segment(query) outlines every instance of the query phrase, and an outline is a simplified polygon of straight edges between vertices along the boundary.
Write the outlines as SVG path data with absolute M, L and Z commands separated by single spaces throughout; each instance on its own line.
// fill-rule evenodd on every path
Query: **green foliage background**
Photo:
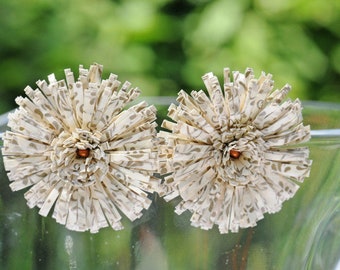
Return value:
M 258 76 L 262 70 L 273 74 L 278 89 L 288 82 L 294 87 L 290 96 L 308 99 L 340 102 L 340 0 L 213 0 L 151 0 L 147 1 L 133 0 L 120 1 L 98 0 L 9 0 L 0 2 L 0 113 L 4 113 L 16 106 L 13 99 L 22 94 L 26 85 L 33 86 L 38 79 L 46 79 L 48 74 L 55 73 L 58 78 L 62 78 L 64 68 L 77 69 L 79 64 L 87 66 L 94 62 L 103 64 L 105 73 L 117 73 L 122 81 L 128 80 L 142 89 L 145 96 L 174 96 L 182 88 L 187 90 L 204 88 L 200 77 L 211 70 L 222 78 L 222 68 L 228 66 L 234 70 L 243 70 L 247 67 L 253 67 Z M 126 230 L 114 233 L 109 227 L 96 234 L 70 232 L 50 218 L 44 218 L 37 214 L 38 209 L 28 209 L 22 192 L 11 193 L 0 159 L 0 171 L 5 181 L 0 181 L 0 243 L 0 265 L 7 269 L 72 269 L 74 261 L 80 269 L 134 269 L 143 259 L 156 265 L 161 253 L 169 258 L 169 269 L 225 269 L 227 261 L 231 266 L 235 247 L 249 251 L 248 261 L 249 269 L 311 269 L 311 265 L 321 264 L 317 269 L 333 269 L 339 253 L 339 168 L 340 158 L 338 148 L 327 144 L 311 146 L 311 157 L 314 161 L 312 175 L 303 185 L 295 198 L 285 203 L 282 211 L 274 215 L 268 215 L 256 226 L 251 246 L 239 245 L 250 230 L 244 230 L 239 234 L 220 235 L 217 230 L 205 231 L 192 228 L 189 224 L 189 215 L 178 216 L 173 213 L 174 203 L 168 204 L 156 197 L 155 202 L 141 219 L 132 224 L 125 219 Z M 308 109 L 304 111 L 305 122 L 314 128 L 339 128 L 339 110 L 326 109 L 320 112 Z M 161 239 L 162 247 L 155 245 L 148 255 L 143 254 L 143 238 L 148 231 L 143 227 L 148 225 L 156 240 Z M 65 247 L 68 239 L 74 239 L 72 252 Z M 165 117 L 166 108 L 161 108 L 160 113 Z
M 118 74 L 123 81 L 128 80 L 143 90 L 144 95 L 175 95 L 182 88 L 187 90 L 203 88 L 203 84 L 200 77 L 207 72 L 212 71 L 222 77 L 222 69 L 227 66 L 234 70 L 243 70 L 247 67 L 253 67 L 257 76 L 262 70 L 273 74 L 276 85 L 279 89 L 287 82 L 294 86 L 290 97 L 318 100 L 340 101 L 339 83 L 340 61 L 340 2 L 336 0 L 239 0 L 196 1 L 192 0 L 177 1 L 163 0 L 140 1 L 136 0 L 117 1 L 101 0 L 13 0 L 0 2 L 0 114 L 16 107 L 14 101 L 15 97 L 23 94 L 23 90 L 26 85 L 34 86 L 36 80 L 46 78 L 49 73 L 55 73 L 58 79 L 63 77 L 63 69 L 69 67 L 76 70 L 79 64 L 88 66 L 95 61 L 104 65 L 104 71 Z

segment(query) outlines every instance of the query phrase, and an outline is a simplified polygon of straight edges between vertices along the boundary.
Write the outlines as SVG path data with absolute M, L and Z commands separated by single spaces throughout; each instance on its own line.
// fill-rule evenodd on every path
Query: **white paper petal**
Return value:
M 53 74 L 48 76 L 48 82 L 43 80 L 37 82 L 39 89 L 34 90 L 28 86 L 25 90 L 26 98 L 20 97 L 16 98 L 19 108 L 9 116 L 9 126 L 11 130 L 6 132 L 3 138 L 4 144 L 2 151 L 5 167 L 11 182 L 10 187 L 14 191 L 30 187 L 25 194 L 29 207 L 39 207 L 41 215 L 46 216 L 49 212 L 53 212 L 52 217 L 71 230 L 96 232 L 101 228 L 109 226 L 116 230 L 122 229 L 121 213 L 133 220 L 140 217 L 144 209 L 148 208 L 151 202 L 147 195 L 159 190 L 159 181 L 152 176 L 158 169 L 156 127 L 156 110 L 154 106 L 149 106 L 143 101 L 125 110 L 123 109 L 140 94 L 139 88 L 131 88 L 130 82 L 120 83 L 116 74 L 111 74 L 108 79 L 101 80 L 103 66 L 95 64 L 86 69 L 82 66 L 79 67 L 79 77 L 76 81 L 70 68 L 65 70 L 66 80 L 57 80 Z
M 162 127 L 170 131 L 160 131 L 158 135 L 163 144 L 159 147 L 159 167 L 162 174 L 168 174 L 164 180 L 161 195 L 168 201 L 180 196 L 181 201 L 174 212 L 180 214 L 188 209 L 192 214 L 191 221 L 192 225 L 204 229 L 210 229 L 216 223 L 221 233 L 236 232 L 241 228 L 253 227 L 267 213 L 274 213 L 280 210 L 283 202 L 293 197 L 299 187 L 298 182 L 302 182 L 309 174 L 311 162 L 308 158 L 309 153 L 307 148 L 299 148 L 294 145 L 310 139 L 310 129 L 302 123 L 301 105 L 299 101 L 284 100 L 290 89 L 288 84 L 281 89 L 273 91 L 272 75 L 263 73 L 256 79 L 251 68 L 246 70 L 244 74 L 237 71 L 231 72 L 227 67 L 224 71 L 224 84 L 223 91 L 216 77 L 210 72 L 202 77 L 208 93 L 192 91 L 191 96 L 181 90 L 177 99 L 178 105 L 170 104 L 168 116 L 175 122 L 164 120 Z

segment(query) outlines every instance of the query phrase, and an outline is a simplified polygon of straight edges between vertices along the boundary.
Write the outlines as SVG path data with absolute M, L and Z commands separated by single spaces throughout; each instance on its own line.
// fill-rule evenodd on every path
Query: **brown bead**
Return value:
M 229 151 L 230 157 L 231 157 L 235 159 L 238 159 L 240 156 L 241 154 L 242 153 L 236 150 L 232 149 Z
M 86 158 L 88 157 L 90 153 L 90 149 L 77 149 L 76 153 L 78 158 Z

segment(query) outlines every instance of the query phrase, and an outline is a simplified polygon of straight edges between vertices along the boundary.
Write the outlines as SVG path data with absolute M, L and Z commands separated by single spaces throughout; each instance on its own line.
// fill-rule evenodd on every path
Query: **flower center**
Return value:
M 231 149 L 229 152 L 230 157 L 235 158 L 233 159 L 238 159 L 240 157 L 241 153 L 241 152 L 237 150 Z
M 261 163 L 263 159 L 263 151 L 265 150 L 265 146 L 264 142 L 261 138 L 257 138 L 253 139 L 253 136 L 244 136 L 244 137 L 231 141 L 227 143 L 223 144 L 222 149 L 216 149 L 215 153 L 215 157 L 217 166 L 216 167 L 220 178 L 227 183 L 232 186 L 244 186 L 258 179 L 258 176 L 261 172 Z
M 102 176 L 106 174 L 108 161 L 107 156 L 101 146 L 101 134 L 97 133 L 93 133 L 82 129 L 78 129 L 71 133 L 63 132 L 52 142 L 53 150 L 51 154 L 51 158 L 53 162 L 52 170 L 63 180 L 71 183 L 76 186 L 88 186 L 94 183 L 98 179 L 102 179 Z
M 242 153 L 237 144 L 237 141 L 232 141 L 232 142 L 224 144 L 222 149 L 217 151 L 220 153 L 219 155 L 221 159 L 220 162 L 221 162 L 225 165 L 229 162 L 233 160 L 235 161 L 239 159 L 241 157 Z
M 86 149 L 77 149 L 76 152 L 77 158 L 85 158 L 89 157 L 90 153 L 90 149 L 88 148 Z

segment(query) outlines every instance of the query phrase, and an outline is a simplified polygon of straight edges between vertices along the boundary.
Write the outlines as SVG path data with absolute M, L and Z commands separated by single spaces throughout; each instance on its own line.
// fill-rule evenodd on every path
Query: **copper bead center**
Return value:
M 235 159 L 238 159 L 240 156 L 241 154 L 242 153 L 236 150 L 232 149 L 229 151 L 230 158 L 231 157 Z
M 76 152 L 78 158 L 86 158 L 88 157 L 90 153 L 90 149 L 77 149 Z

